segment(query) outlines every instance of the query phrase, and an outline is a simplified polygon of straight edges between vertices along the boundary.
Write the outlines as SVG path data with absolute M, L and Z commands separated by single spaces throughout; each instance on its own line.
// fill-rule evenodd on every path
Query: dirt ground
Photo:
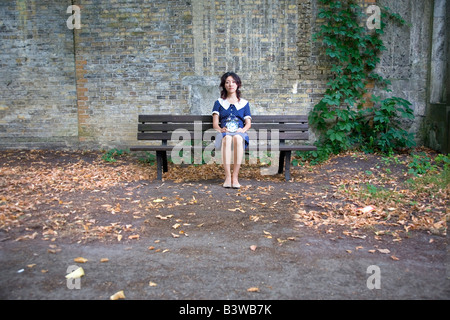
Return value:
M 241 173 L 242 189 L 223 189 L 220 166 L 175 166 L 170 164 L 163 181 L 156 181 L 156 167 L 140 163 L 134 154 L 123 156 L 114 163 L 105 163 L 100 152 L 30 151 L 2 151 L 0 161 L 0 299 L 60 299 L 105 300 L 122 289 L 127 299 L 213 300 L 370 299 L 450 299 L 448 240 L 442 221 L 448 199 L 436 196 L 430 199 L 409 200 L 406 188 L 406 155 L 398 157 L 396 162 L 375 155 L 347 154 L 335 157 L 321 166 L 293 167 L 291 181 L 285 182 L 282 176 L 262 176 L 258 167 L 245 165 Z M 354 185 L 365 186 L 395 185 L 402 202 L 364 198 Z M 65 278 L 71 266 L 82 267 L 85 275 L 76 281 Z M 374 205 L 369 213 L 361 209 Z M 73 260 L 82 257 L 88 261 Z

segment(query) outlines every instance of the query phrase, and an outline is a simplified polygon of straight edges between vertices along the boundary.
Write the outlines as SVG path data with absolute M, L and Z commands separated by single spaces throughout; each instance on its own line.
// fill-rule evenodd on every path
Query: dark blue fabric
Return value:
M 219 114 L 219 122 L 221 127 L 224 127 L 226 119 L 231 115 L 235 115 L 239 122 L 239 127 L 242 128 L 245 126 L 245 117 L 251 117 L 250 108 L 248 101 L 247 104 L 242 108 L 238 110 L 235 105 L 231 104 L 228 108 L 229 109 L 224 108 L 220 103 L 218 99 L 214 105 L 213 109 L 213 113 L 216 112 Z
M 239 109 L 233 104 L 230 104 L 228 108 L 224 108 L 219 100 L 217 100 L 214 105 L 212 112 L 219 114 L 219 124 L 221 128 L 225 127 L 227 118 L 231 115 L 234 115 L 238 120 L 239 124 L 239 128 L 243 128 L 245 125 L 245 117 L 251 117 L 250 107 L 248 102 L 246 102 L 245 106 Z M 249 138 L 247 133 L 239 133 L 244 139 L 244 148 L 246 149 L 249 144 Z M 235 135 L 231 133 L 222 133 L 222 138 L 228 134 Z M 222 103 L 228 103 L 221 99 Z

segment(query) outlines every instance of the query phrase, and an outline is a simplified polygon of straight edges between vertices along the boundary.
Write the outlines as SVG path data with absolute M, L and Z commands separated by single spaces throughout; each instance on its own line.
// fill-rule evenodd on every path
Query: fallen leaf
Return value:
M 165 216 L 158 215 L 155 217 L 162 220 L 166 220 L 173 217 L 173 215 L 169 215 Z
M 163 199 L 159 199 L 159 198 L 152 201 L 155 203 L 165 202 L 164 201 Z
M 359 208 L 358 210 L 365 214 L 368 213 L 369 213 L 375 210 L 376 208 L 374 206 L 370 205 L 368 206 L 367 206 L 363 208 Z
M 89 260 L 87 259 L 82 257 L 78 257 L 74 259 L 74 262 L 81 263 L 85 263 Z
M 256 245 L 251 245 L 250 248 L 252 251 L 255 251 L 257 247 Z
M 182 224 L 177 223 L 173 225 L 172 228 L 175 229 L 179 228 L 181 225 Z
M 79 268 L 70 273 L 65 276 L 67 280 L 68 279 L 74 279 L 79 278 L 85 275 L 84 271 L 82 267 L 79 267 Z
M 390 253 L 390 250 L 388 249 L 376 249 L 380 252 L 386 254 Z
M 399 258 L 393 255 L 392 254 L 391 259 L 392 259 L 396 261 L 401 260 Z
M 268 232 L 263 230 L 263 234 L 264 232 L 265 236 L 263 236 L 269 239 L 272 239 L 272 237 L 271 233 Z
M 105 263 L 103 262 L 107 262 L 110 260 L 107 258 L 102 258 L 101 257 L 100 262 Z
M 157 284 L 151 281 L 149 283 L 150 288 L 151 287 L 156 287 L 157 285 Z
M 246 290 L 249 292 L 260 292 L 259 288 L 257 287 L 251 287 Z
M 117 292 L 111 296 L 110 295 L 110 300 L 126 299 L 125 298 L 124 292 L 123 290 L 118 292 Z
M 172 233 L 171 234 L 173 238 L 179 238 L 180 236 L 176 234 Z
M 140 236 L 138 235 L 131 235 L 127 238 L 131 240 L 135 239 L 139 239 Z
M 35 238 L 38 234 L 37 232 L 33 233 L 32 235 L 28 235 L 22 236 L 16 239 L 15 241 L 19 241 L 28 239 L 32 239 L 31 240 Z

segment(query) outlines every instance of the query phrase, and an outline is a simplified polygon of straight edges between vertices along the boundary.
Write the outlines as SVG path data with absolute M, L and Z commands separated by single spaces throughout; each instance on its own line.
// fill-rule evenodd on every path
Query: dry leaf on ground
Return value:
M 124 291 L 122 290 L 118 292 L 117 292 L 111 296 L 110 295 L 110 300 L 114 300 L 125 299 Z

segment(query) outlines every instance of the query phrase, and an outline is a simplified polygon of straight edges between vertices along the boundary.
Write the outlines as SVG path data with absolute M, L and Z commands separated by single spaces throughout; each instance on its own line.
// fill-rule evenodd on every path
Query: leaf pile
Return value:
M 0 168 L 0 230 L 9 230 L 15 227 L 20 227 L 24 221 L 33 217 L 42 216 L 41 227 L 45 236 L 57 235 L 57 230 L 65 226 L 69 215 L 76 215 L 76 208 L 82 204 L 72 202 L 67 203 L 62 200 L 68 193 L 74 195 L 79 192 L 88 191 L 95 193 L 99 193 L 122 183 L 150 178 L 154 175 L 151 168 L 145 167 L 136 163 L 110 165 L 101 160 L 96 153 L 93 159 L 82 159 L 82 153 L 68 153 L 53 151 L 34 151 L 24 152 L 4 151 L 1 159 L 3 164 Z M 74 222 L 85 230 L 95 231 L 101 234 L 110 233 L 117 229 L 126 230 L 130 228 L 114 223 L 104 226 L 90 227 L 96 221 L 89 221 L 79 218 Z M 54 162 L 47 160 L 47 153 L 53 153 L 51 157 L 58 159 Z M 65 157 L 69 157 L 74 162 L 66 163 L 60 160 Z M 20 155 L 25 153 L 25 157 Z
M 224 170 L 218 165 L 171 165 L 161 184 L 147 188 L 148 182 L 156 180 L 156 167 L 140 163 L 130 155 L 122 157 L 112 164 L 101 159 L 101 153 L 46 151 L 4 151 L 0 156 L 0 241 L 7 238 L 22 240 L 39 238 L 48 239 L 71 236 L 80 241 L 94 239 L 137 240 L 148 234 L 153 227 L 177 238 L 187 237 L 191 229 L 225 224 L 232 229 L 250 223 L 270 224 L 278 221 L 300 228 L 304 227 L 322 230 L 330 234 L 340 232 L 351 237 L 364 238 L 371 234 L 377 237 L 388 235 L 399 241 L 412 230 L 422 230 L 445 236 L 447 228 L 449 185 L 441 180 L 442 167 L 431 166 L 435 169 L 419 175 L 408 172 L 414 156 L 404 155 L 390 158 L 359 153 L 347 153 L 336 156 L 319 166 L 304 165 L 291 170 L 293 180 L 285 183 L 283 175 L 261 176 L 261 167 L 256 165 L 244 165 L 241 170 L 241 190 L 224 191 L 223 198 L 218 199 L 212 187 L 221 184 Z M 286 239 L 267 231 L 263 235 L 284 243 Z M 214 210 L 214 216 L 197 213 L 209 211 Z M 236 217 L 234 222 L 228 219 L 229 215 Z M 167 181 L 171 181 L 170 186 L 164 186 Z M 427 159 L 434 159 L 430 153 Z
M 397 241 L 401 240 L 400 234 L 405 234 L 413 230 L 425 230 L 438 235 L 446 235 L 447 229 L 447 220 L 449 216 L 448 201 L 450 193 L 450 186 L 442 180 L 442 169 L 432 172 L 427 172 L 427 176 L 438 177 L 434 180 L 424 180 L 425 176 L 415 177 L 407 173 L 408 163 L 410 163 L 410 157 L 405 157 L 401 161 L 396 159 L 397 164 L 393 166 L 384 166 L 392 160 L 383 157 L 383 161 L 365 170 L 356 170 L 351 174 L 342 174 L 333 168 L 326 170 L 329 180 L 330 187 L 324 192 L 314 192 L 317 209 L 311 210 L 299 209 L 294 218 L 306 226 L 317 228 L 324 227 L 329 233 L 333 233 L 333 226 L 341 226 L 350 227 L 344 233 L 350 236 L 363 238 L 361 231 L 372 230 L 378 236 L 385 234 L 391 234 Z M 362 154 L 352 153 L 352 157 L 363 161 L 372 156 Z M 348 156 L 348 154 L 335 157 L 334 160 Z M 397 167 L 395 175 L 392 167 Z

